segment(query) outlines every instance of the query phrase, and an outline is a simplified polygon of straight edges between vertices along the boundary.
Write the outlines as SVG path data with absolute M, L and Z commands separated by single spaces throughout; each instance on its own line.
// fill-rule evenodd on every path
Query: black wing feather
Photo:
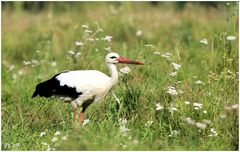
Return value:
M 66 85 L 62 86 L 60 86 L 60 81 L 57 79 L 55 78 L 60 74 L 58 74 L 56 75 L 50 79 L 46 81 L 42 82 L 37 85 L 34 94 L 33 92 L 32 98 L 36 97 L 38 94 L 41 97 L 47 97 L 47 98 L 54 95 L 62 96 L 66 97 L 70 97 L 74 99 L 78 97 L 82 94 L 81 92 L 77 92 L 76 89 L 77 88 L 70 87 Z

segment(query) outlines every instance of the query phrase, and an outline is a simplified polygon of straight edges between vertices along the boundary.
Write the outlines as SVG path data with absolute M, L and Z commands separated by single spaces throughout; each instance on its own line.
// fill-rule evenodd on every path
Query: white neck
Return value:
M 107 63 L 107 66 L 111 75 L 111 80 L 113 85 L 117 83 L 118 79 L 118 72 L 115 64 L 113 64 Z

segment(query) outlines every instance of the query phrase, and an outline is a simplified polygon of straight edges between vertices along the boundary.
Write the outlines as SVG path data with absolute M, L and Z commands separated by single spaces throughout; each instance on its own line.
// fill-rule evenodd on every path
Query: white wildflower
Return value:
M 83 46 L 85 44 L 79 41 L 76 41 L 75 44 L 77 46 Z
M 18 148 L 20 145 L 21 144 L 17 142 L 17 144 L 16 142 L 13 146 L 13 149 Z
M 50 145 L 45 142 L 41 142 L 41 144 L 45 146 L 49 146 Z
M 232 41 L 236 39 L 236 37 L 234 36 L 227 36 L 227 38 L 226 39 L 230 41 Z
M 195 84 L 204 85 L 204 84 L 201 80 L 197 80 L 195 83 Z
M 122 147 L 124 149 L 128 146 L 124 144 Z
M 86 33 L 92 33 L 93 31 L 87 29 L 83 31 Z
M 142 35 L 144 33 L 140 30 L 139 29 L 136 33 L 136 37 L 137 35 L 138 37 Z
M 13 74 L 13 83 L 16 83 L 17 77 L 17 75 L 15 74 Z
M 31 62 L 29 61 L 23 61 L 24 65 L 31 65 Z
M 127 134 L 127 133 L 131 130 L 126 127 L 127 121 L 125 118 L 120 118 L 119 121 L 120 128 L 120 132 L 122 136 L 126 136 Z
M 183 94 L 183 91 L 182 90 L 178 90 L 179 95 L 180 94 Z
M 198 76 L 193 76 L 194 79 L 198 78 L 196 77 Z
M 164 58 L 168 59 L 173 55 L 171 53 L 167 52 L 163 53 L 161 56 Z
M 194 107 L 195 110 L 199 110 L 201 108 L 197 107 Z
M 100 28 L 96 31 L 101 32 L 105 31 L 101 28 Z
M 57 137 L 53 137 L 51 141 L 54 142 L 55 142 L 59 139 Z
M 9 71 L 11 71 L 16 67 L 13 65 L 9 65 L 8 68 Z
M 55 136 L 61 135 L 61 132 L 60 131 L 56 131 Z
M 233 110 L 234 109 L 238 109 L 238 104 L 233 105 L 231 106 Z
M 232 75 L 233 73 L 233 71 L 232 73 L 229 69 L 227 72 L 227 73 Z M 233 61 L 233 59 L 227 59 L 227 61 Z
M 81 52 L 77 52 L 75 55 L 75 57 L 77 57 L 81 55 Z
M 146 44 L 145 47 L 149 47 L 156 48 L 154 45 L 150 44 Z
M 130 68 L 126 66 L 126 67 L 120 69 L 120 72 L 124 74 L 128 74 L 131 70 Z
M 82 25 L 82 28 L 86 28 L 87 30 L 88 26 L 86 25 Z
M 193 106 L 195 110 L 198 110 L 202 108 L 203 104 L 199 103 L 195 103 L 197 102 L 193 103 Z
M 202 108 L 202 104 L 200 103 L 195 103 L 197 102 L 193 103 L 193 106 L 196 106 Z
M 170 107 L 168 107 L 169 112 L 173 113 L 171 112 L 175 111 L 178 111 L 178 109 L 171 104 Z
M 128 121 L 124 118 L 120 118 L 119 121 L 119 125 L 125 125 L 127 122 Z
M 181 66 L 181 65 L 176 63 L 172 63 L 172 65 L 174 69 L 175 70 L 179 70 Z
M 220 117 L 222 119 L 226 118 L 226 114 L 220 114 L 219 118 Z
M 214 128 L 211 128 L 210 130 L 210 134 L 207 136 L 211 136 L 209 137 L 214 136 L 218 136 L 218 134 Z
M 169 134 L 169 137 L 177 137 L 180 132 L 181 131 L 174 130 L 170 133 L 172 134 Z
M 191 103 L 188 101 L 184 101 L 185 104 L 188 105 Z
M 40 137 L 42 137 L 47 133 L 45 132 L 41 132 L 40 135 Z
M 202 122 L 206 124 L 212 124 L 212 121 L 205 119 L 203 119 Z
M 160 55 L 161 53 L 157 51 L 155 51 L 154 54 L 156 55 Z
M 93 42 L 95 40 L 92 38 L 90 38 L 87 40 Z
M 212 128 L 209 130 L 213 133 L 217 133 L 216 132 L 214 128 Z
M 37 60 L 33 59 L 31 60 L 32 64 L 38 64 L 40 62 Z
M 163 109 L 163 106 L 160 105 L 160 103 L 157 103 L 156 106 L 156 110 L 159 111 Z
M 194 120 L 189 117 L 184 120 L 187 124 L 194 125 L 195 124 L 195 120 Z
M 177 72 L 173 72 L 169 74 L 170 77 L 174 77 L 177 76 Z
M 171 86 L 168 86 L 167 89 L 168 89 L 167 92 L 169 94 L 174 96 L 179 94 L 178 93 L 175 87 Z
M 134 144 L 138 144 L 140 142 L 136 139 L 134 139 L 133 142 Z
M 51 61 L 51 66 L 54 67 L 56 67 L 57 63 L 58 62 L 54 61 L 52 63 Z
M 95 51 L 98 52 L 100 50 L 97 48 L 95 48 Z
M 68 52 L 70 55 L 74 55 L 76 53 L 72 51 L 68 51 Z
M 206 124 L 204 123 L 196 122 L 196 127 L 197 127 L 201 129 L 205 129 L 206 128 Z
M 232 110 L 232 107 L 228 106 L 225 106 L 224 109 L 228 110 Z
M 68 136 L 68 135 L 64 136 L 63 135 L 62 140 L 67 140 Z
M 208 112 L 205 110 L 202 112 L 205 114 Z
M 84 126 L 91 121 L 88 119 L 86 119 L 84 120 L 82 125 Z
M 13 79 L 16 80 L 17 79 L 17 75 L 15 74 L 13 74 Z
M 146 127 L 150 127 L 152 125 L 153 121 L 147 121 L 145 124 Z
M 168 52 L 163 53 L 168 56 L 172 56 L 172 54 Z
M 19 76 L 23 75 L 24 71 L 23 73 L 23 70 L 19 70 L 18 73 Z
M 152 92 L 154 91 L 154 88 L 153 88 L 148 91 Z
M 46 150 L 47 151 L 51 151 L 51 148 L 49 144 L 48 147 Z
M 176 84 L 181 84 L 183 82 L 181 81 L 177 81 Z
M 127 126 L 124 125 L 122 126 L 120 126 L 120 132 L 122 136 L 126 136 L 127 134 L 127 133 L 131 130 L 125 127 Z
M 108 48 L 104 48 L 104 50 L 111 52 L 111 47 L 106 47 Z
M 208 40 L 206 38 L 201 40 L 200 39 L 200 43 L 207 45 L 208 44 Z
M 108 35 L 107 35 L 102 39 L 109 42 L 110 42 L 113 37 Z

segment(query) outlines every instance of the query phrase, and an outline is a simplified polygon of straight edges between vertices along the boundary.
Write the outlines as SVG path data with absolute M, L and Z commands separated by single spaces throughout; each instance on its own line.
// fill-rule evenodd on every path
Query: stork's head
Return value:
M 105 62 L 111 64 L 123 63 L 130 64 L 144 64 L 143 62 L 135 61 L 134 61 L 130 59 L 128 59 L 124 57 L 119 56 L 117 53 L 111 53 L 107 54 L 107 55 L 105 59 Z

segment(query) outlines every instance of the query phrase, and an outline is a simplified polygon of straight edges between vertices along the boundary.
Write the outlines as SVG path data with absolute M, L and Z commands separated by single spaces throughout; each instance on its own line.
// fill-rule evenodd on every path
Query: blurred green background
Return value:
M 239 63 L 238 44 L 239 27 L 238 2 L 1 2 L 2 8 L 2 47 L 2 70 L 1 74 L 2 86 L 2 115 L 2 150 L 237 150 L 239 142 L 238 133 L 238 67 Z M 131 72 L 127 75 L 121 75 L 118 85 L 113 88 L 116 98 L 111 91 L 103 101 L 90 106 L 86 113 L 86 119 L 91 120 L 88 124 L 73 131 L 71 107 L 55 98 L 42 98 L 30 99 L 37 84 L 64 70 L 85 69 L 96 69 L 108 73 L 104 60 L 105 55 L 112 50 L 120 55 L 145 62 L 144 66 L 130 66 Z M 168 93 L 169 86 L 174 86 L 179 93 L 176 97 Z M 176 63 L 182 66 L 178 72 L 173 69 L 172 63 Z M 196 102 L 202 104 L 200 110 L 193 109 Z M 194 120 L 193 124 L 186 123 L 184 118 L 190 118 Z M 159 111 L 155 108 L 159 102 L 164 108 Z M 107 36 L 112 36 L 112 41 L 102 40 Z M 123 126 L 128 128 L 127 135 L 123 134 Z M 125 125 L 121 124 L 122 117 L 128 121 Z M 83 42 L 84 46 L 78 46 L 75 42 Z M 177 76 L 168 76 L 173 72 L 177 72 Z M 127 65 L 118 65 L 119 69 Z M 173 107 L 178 109 L 172 112 Z M 199 123 L 205 127 L 199 127 Z

